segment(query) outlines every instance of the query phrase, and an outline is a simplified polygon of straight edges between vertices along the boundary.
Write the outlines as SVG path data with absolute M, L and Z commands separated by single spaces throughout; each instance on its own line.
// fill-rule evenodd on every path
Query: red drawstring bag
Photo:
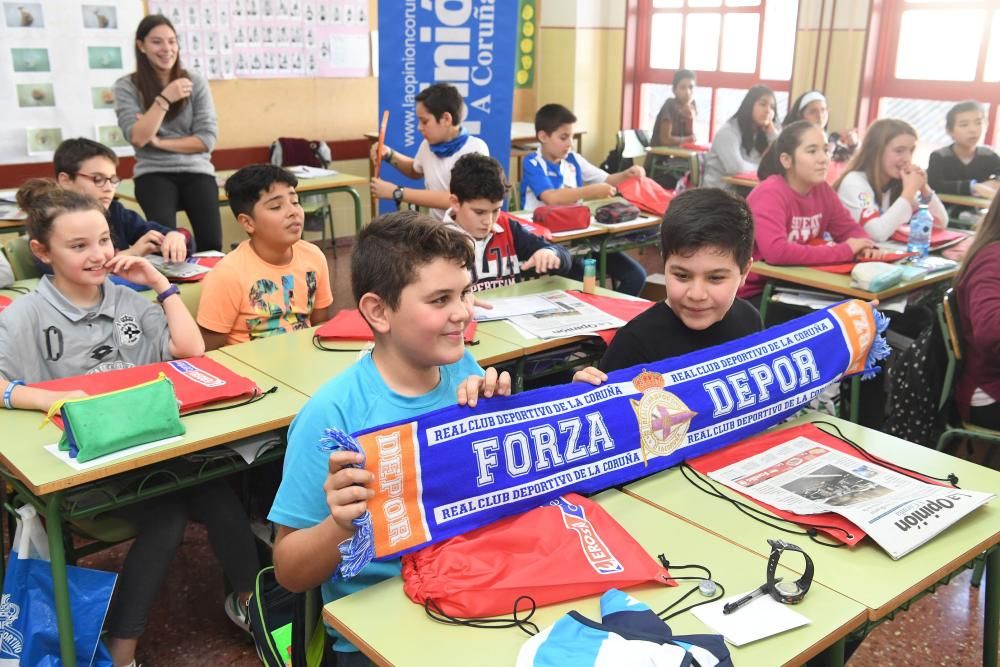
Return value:
M 650 555 L 602 507 L 582 496 L 571 493 L 531 511 L 505 519 L 402 556 L 402 572 L 405 594 L 418 605 L 432 600 L 445 614 L 455 617 L 478 618 L 512 613 L 518 597 L 529 596 L 538 607 L 602 593 L 611 588 L 625 588 L 653 581 L 672 586 L 676 585 L 667 571 Z
M 251 396 L 262 391 L 252 379 L 241 376 L 208 357 L 195 357 L 139 366 L 130 368 L 70 377 L 32 384 L 33 387 L 59 391 L 72 390 L 84 390 L 89 396 L 132 387 L 156 379 L 161 371 L 172 381 L 181 413 L 189 412 L 203 406 L 227 400 Z
M 13 302 L 10 298 L 0 295 L 0 313 Z
M 322 340 L 347 340 L 374 341 L 374 336 L 372 330 L 357 309 L 345 309 L 340 311 L 332 318 L 317 329 L 314 336 Z M 476 321 L 471 319 L 465 330 L 464 338 L 467 345 L 473 341 L 476 329 Z
M 643 211 L 658 216 L 663 216 L 675 194 L 674 191 L 668 190 L 652 179 L 647 177 L 633 177 L 620 182 L 617 187 L 618 194 Z

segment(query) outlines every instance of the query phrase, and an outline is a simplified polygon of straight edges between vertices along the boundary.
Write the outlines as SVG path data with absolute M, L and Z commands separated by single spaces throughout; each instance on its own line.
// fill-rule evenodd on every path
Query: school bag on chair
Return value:
M 327 168 L 333 157 L 329 145 L 323 141 L 281 137 L 271 144 L 270 163 L 279 166 L 296 166 L 300 165 L 319 168 Z M 302 194 L 299 200 L 306 214 L 305 227 L 306 231 L 323 231 L 325 239 L 325 222 L 329 218 L 332 237 L 333 231 L 332 211 L 328 203 L 326 195 L 316 195 Z
M 326 633 L 321 618 L 321 604 L 319 587 L 303 593 L 294 593 L 281 586 L 275 578 L 273 566 L 267 566 L 258 573 L 254 589 L 249 602 L 249 617 L 251 633 L 259 659 L 267 667 L 320 667 L 323 663 Z

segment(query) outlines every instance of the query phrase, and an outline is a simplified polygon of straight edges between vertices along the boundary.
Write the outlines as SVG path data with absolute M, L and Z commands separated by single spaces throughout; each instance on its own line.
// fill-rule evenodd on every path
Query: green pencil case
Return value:
M 133 447 L 184 434 L 185 428 L 180 419 L 178 402 L 170 379 L 160 372 L 158 379 L 132 387 L 97 395 L 71 399 L 55 403 L 50 410 L 46 422 L 58 412 L 65 430 L 58 446 L 82 463 Z

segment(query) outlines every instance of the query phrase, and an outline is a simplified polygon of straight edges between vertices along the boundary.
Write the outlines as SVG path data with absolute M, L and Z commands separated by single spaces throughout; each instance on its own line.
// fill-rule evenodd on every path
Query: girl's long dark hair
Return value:
M 1000 242 L 1000 197 L 995 197 L 990 207 L 978 229 L 970 246 L 953 280 L 953 286 L 959 284 L 978 252 L 985 247 L 993 243 Z
M 752 115 L 754 106 L 758 100 L 765 95 L 769 95 L 772 99 L 776 101 L 774 93 L 770 88 L 764 85 L 755 85 L 749 89 L 739 108 L 732 118 L 736 118 L 741 136 L 741 145 L 745 153 L 749 155 L 754 150 L 762 154 L 767 148 L 769 141 L 766 133 L 754 124 Z M 780 125 L 775 104 L 774 125 Z
M 176 31 L 172 23 L 165 16 L 158 14 L 151 14 L 141 20 L 136 30 L 134 47 L 136 64 L 136 71 L 132 74 L 131 79 L 139 92 L 141 105 L 145 109 L 149 108 L 154 102 L 156 96 L 162 92 L 163 86 L 148 59 L 139 49 L 139 42 L 143 41 L 152 30 L 158 26 L 165 25 L 176 35 Z M 165 116 L 165 120 L 169 120 L 177 116 L 188 102 L 188 98 L 183 98 L 171 104 Z M 189 75 L 181 66 L 179 50 L 178 57 L 171 70 L 169 77 L 169 82 Z
M 787 154 L 793 157 L 801 142 L 802 134 L 817 127 L 806 120 L 800 120 L 785 126 L 775 141 L 765 151 L 758 166 L 757 173 L 758 178 L 761 182 L 773 174 L 785 175 L 786 171 L 780 160 L 781 154 Z

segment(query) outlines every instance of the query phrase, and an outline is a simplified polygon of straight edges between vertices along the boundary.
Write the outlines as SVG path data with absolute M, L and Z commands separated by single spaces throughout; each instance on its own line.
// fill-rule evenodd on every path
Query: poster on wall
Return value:
M 202 0 L 149 0 L 149 11 L 167 16 L 176 27 L 184 65 L 210 79 L 250 78 L 363 77 L 370 75 L 368 0 L 220 0 L 209 2 Z
M 537 31 L 537 15 L 536 0 L 519 0 L 519 12 L 518 17 L 515 78 L 516 88 L 531 88 L 534 84 L 536 31 Z
M 53 151 L 64 138 L 84 137 L 109 143 L 120 155 L 132 154 L 132 148 L 117 130 L 112 86 L 118 78 L 134 70 L 133 38 L 135 29 L 144 14 L 143 0 L 112 0 L 80 2 L 65 0 L 41 0 L 34 2 L 0 0 L 0 106 L 3 110 L 3 121 L 0 125 L 0 163 L 19 163 L 51 160 Z
M 390 111 L 385 144 L 413 158 L 423 138 L 418 129 L 415 96 L 432 83 L 449 83 L 457 87 L 465 99 L 466 115 L 463 124 L 468 133 L 483 139 L 494 157 L 505 167 L 509 164 L 515 57 L 514 49 L 518 6 L 516 2 L 483 3 L 477 0 L 459 0 L 433 3 L 413 0 L 379 0 L 379 118 L 372 119 L 372 127 L 377 127 L 383 111 Z M 424 187 L 421 182 L 408 179 L 387 163 L 383 163 L 380 175 L 385 180 L 408 187 Z M 384 200 L 380 204 L 381 213 L 396 209 L 393 202 Z

